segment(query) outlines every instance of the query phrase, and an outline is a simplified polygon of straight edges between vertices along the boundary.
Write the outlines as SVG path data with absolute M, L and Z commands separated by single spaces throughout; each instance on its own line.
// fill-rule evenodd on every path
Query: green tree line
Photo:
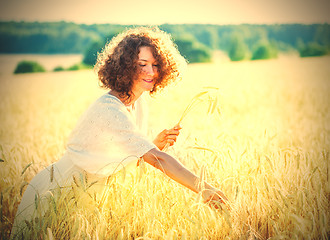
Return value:
M 213 50 L 221 50 L 227 52 L 231 60 L 235 61 L 247 59 L 255 59 L 276 57 L 278 51 L 286 52 L 291 51 L 298 51 L 302 57 L 307 56 L 314 56 L 328 54 L 330 50 L 330 24 L 311 24 L 311 25 L 299 24 L 251 25 L 253 24 L 228 25 L 186 24 L 165 24 L 158 27 L 163 30 L 172 34 L 174 40 L 177 45 L 180 52 L 186 57 L 189 62 L 207 62 L 211 60 Z M 85 61 L 92 64 L 97 54 L 108 39 L 132 25 L 105 24 L 95 24 L 89 25 L 83 24 L 79 24 L 63 22 L 0 22 L 0 53 L 43 53 L 47 54 L 64 53 L 80 53 L 85 55 Z

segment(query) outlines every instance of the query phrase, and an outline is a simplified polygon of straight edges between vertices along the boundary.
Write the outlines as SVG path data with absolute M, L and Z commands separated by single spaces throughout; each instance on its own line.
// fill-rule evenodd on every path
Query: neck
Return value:
M 134 105 L 135 101 L 142 95 L 142 93 L 138 94 L 139 95 L 132 93 L 132 94 L 130 98 L 131 99 L 126 99 L 120 96 L 120 93 L 114 90 L 110 90 L 109 94 L 110 94 L 118 98 L 124 105 L 128 107 Z

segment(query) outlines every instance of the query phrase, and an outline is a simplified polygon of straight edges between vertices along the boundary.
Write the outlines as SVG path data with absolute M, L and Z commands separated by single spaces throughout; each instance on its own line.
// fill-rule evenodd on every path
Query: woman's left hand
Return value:
M 161 133 L 159 133 L 153 142 L 160 150 L 163 150 L 166 145 L 172 146 L 176 141 L 181 129 L 182 129 L 180 125 L 176 125 L 174 128 L 168 129 L 163 130 Z
M 207 203 L 211 205 L 217 209 L 221 209 L 224 207 L 226 207 L 228 211 L 229 210 L 231 209 L 228 199 L 222 191 L 218 189 L 211 187 L 208 189 L 206 189 L 204 190 L 202 195 L 204 199 L 204 203 Z

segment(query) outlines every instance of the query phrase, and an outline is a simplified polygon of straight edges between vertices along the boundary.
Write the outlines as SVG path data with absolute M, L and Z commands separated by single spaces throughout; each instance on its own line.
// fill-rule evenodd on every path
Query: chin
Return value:
M 148 92 L 152 91 L 153 87 L 149 88 L 145 88 L 147 89 L 144 91 Z
M 150 83 L 145 85 L 145 90 L 147 91 L 151 91 L 153 89 L 154 85 L 154 83 Z

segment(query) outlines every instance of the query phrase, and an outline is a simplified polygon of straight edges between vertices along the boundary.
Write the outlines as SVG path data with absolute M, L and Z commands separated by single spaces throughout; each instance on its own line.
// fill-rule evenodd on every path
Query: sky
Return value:
M 65 21 L 88 24 L 101 23 L 129 24 L 136 25 L 144 24 L 149 25 L 157 25 L 166 23 L 173 24 L 191 23 L 204 24 L 239 24 L 243 23 L 256 24 L 297 23 L 311 24 L 312 23 L 330 23 L 330 0 L 169 0 L 165 1 L 161 0 L 79 0 L 0 0 L 0 21 L 6 21 L 10 20 L 19 21 Z

